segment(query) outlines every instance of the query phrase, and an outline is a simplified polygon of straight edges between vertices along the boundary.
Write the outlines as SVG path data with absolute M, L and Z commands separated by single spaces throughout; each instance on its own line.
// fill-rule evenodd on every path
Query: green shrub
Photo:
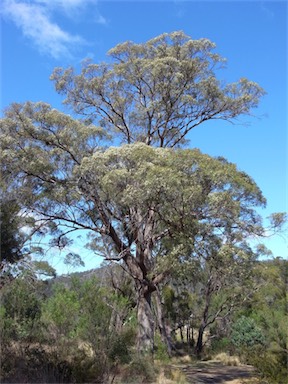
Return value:
M 72 378 L 74 383 L 99 383 L 103 384 L 107 382 L 108 377 L 111 367 L 108 360 L 107 356 L 101 351 L 100 351 L 92 356 L 87 356 L 83 351 L 79 352 L 72 358 L 71 362 L 72 370 Z
M 222 338 L 212 339 L 211 346 L 211 350 L 214 352 L 227 352 L 227 350 L 229 350 L 231 346 L 231 342 L 229 338 L 225 337 Z
M 273 384 L 287 384 L 288 372 L 287 361 L 287 352 L 277 353 L 273 353 L 268 351 L 264 351 L 266 352 L 250 354 L 249 362 L 257 369 L 265 381 L 266 383 Z
M 110 359 L 113 363 L 117 363 L 118 362 L 122 364 L 126 364 L 130 362 L 131 360 L 131 355 L 130 351 L 132 346 L 134 345 L 135 341 L 136 334 L 135 329 L 130 327 L 131 328 L 125 329 L 120 333 L 115 335 L 114 339 L 112 340 L 112 344 L 108 353 L 108 355 Z
M 156 334 L 155 339 L 155 349 L 154 356 L 155 360 L 158 360 L 162 362 L 167 363 L 170 359 L 168 354 L 167 347 L 163 342 L 159 334 Z
M 123 383 L 131 383 L 135 384 L 146 383 L 151 383 L 155 380 L 157 373 L 152 359 L 148 356 L 143 356 L 136 354 L 133 358 L 129 365 L 127 366 L 125 371 L 122 376 Z
M 42 338 L 41 323 L 40 319 L 41 315 L 41 291 L 43 287 L 41 283 L 35 283 L 35 286 L 24 279 L 20 278 L 14 280 L 10 285 L 5 286 L 1 292 L 1 304 L 0 317 L 1 337 L 1 341 L 9 340 L 14 341 L 36 342 Z
M 262 331 L 255 323 L 254 319 L 242 316 L 236 322 L 232 327 L 231 340 L 232 343 L 237 349 L 241 351 L 244 349 L 250 349 L 254 347 L 265 346 L 265 339 Z

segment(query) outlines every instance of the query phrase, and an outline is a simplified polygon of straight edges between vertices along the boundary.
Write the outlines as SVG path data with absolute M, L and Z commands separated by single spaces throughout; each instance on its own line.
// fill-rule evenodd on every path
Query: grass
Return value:
M 228 354 L 224 352 L 223 352 L 216 355 L 213 360 L 218 361 L 224 365 L 231 366 L 240 366 L 241 364 L 240 360 L 238 356 L 231 356 Z
M 169 370 L 161 369 L 161 370 L 156 379 L 156 383 L 154 384 L 188 384 L 185 374 L 179 369 L 175 368 L 170 368 Z

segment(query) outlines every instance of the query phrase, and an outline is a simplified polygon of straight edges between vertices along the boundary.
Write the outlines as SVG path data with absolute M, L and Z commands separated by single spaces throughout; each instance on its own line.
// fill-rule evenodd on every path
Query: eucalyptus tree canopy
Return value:
M 252 108 L 256 107 L 264 91 L 255 83 L 244 78 L 234 83 L 224 84 L 216 77 L 225 60 L 214 52 L 215 44 L 207 39 L 194 40 L 179 30 L 169 34 L 165 33 L 142 44 L 137 44 L 130 41 L 118 45 L 108 52 L 109 61 L 98 64 L 89 61 L 84 63 L 81 74 L 77 75 L 72 68 L 56 68 L 51 78 L 55 82 L 56 90 L 67 97 L 65 102 L 74 108 L 76 113 L 87 116 L 102 126 L 106 131 L 115 135 L 124 143 L 144 142 L 149 145 L 164 147 L 173 147 L 184 143 L 188 132 L 195 127 L 208 120 L 219 119 L 233 121 L 239 116 L 249 114 Z

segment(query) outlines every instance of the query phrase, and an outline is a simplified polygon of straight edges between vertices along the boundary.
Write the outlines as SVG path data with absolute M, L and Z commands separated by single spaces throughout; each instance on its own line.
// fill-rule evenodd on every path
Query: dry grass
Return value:
M 160 373 L 157 377 L 156 382 L 155 384 L 188 384 L 185 374 L 179 369 L 176 369 L 172 368 L 169 372 L 169 374 L 163 370 L 162 369 Z
M 171 360 L 172 365 L 173 364 L 178 364 L 176 363 L 183 364 L 191 364 L 192 362 L 191 356 L 187 355 L 183 355 L 185 356 L 175 357 L 174 356 Z
M 178 369 L 172 369 L 171 373 L 172 379 L 174 382 L 175 383 L 182 384 L 186 384 L 187 382 L 185 374 L 180 370 Z
M 261 380 L 261 379 L 254 377 L 255 378 L 235 379 L 230 381 L 226 381 L 225 384 L 259 384 L 264 383 Z
M 238 356 L 231 356 L 223 352 L 215 356 L 213 360 L 220 362 L 225 365 L 230 366 L 240 366 L 241 364 L 240 360 Z

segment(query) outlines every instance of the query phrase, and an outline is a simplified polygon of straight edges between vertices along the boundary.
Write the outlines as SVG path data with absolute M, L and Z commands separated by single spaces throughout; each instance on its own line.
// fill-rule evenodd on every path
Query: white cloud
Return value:
M 86 6 L 91 5 L 97 5 L 97 0 L 33 0 L 33 2 L 41 5 L 50 10 L 54 12 L 55 11 L 63 12 L 67 15 L 73 17 L 77 16 L 77 15 L 81 9 L 85 9 Z
M 86 44 L 85 39 L 78 35 L 69 33 L 60 27 L 53 19 L 53 15 L 57 12 L 63 13 L 71 17 L 77 11 L 89 4 L 97 4 L 97 0 L 8 0 L 4 0 L 1 7 L 1 11 L 2 15 L 13 21 L 22 31 L 24 35 L 32 41 L 41 52 L 49 55 L 57 59 L 64 56 L 69 57 L 74 48 L 80 45 Z M 99 14 L 98 23 L 102 24 L 106 24 L 105 18 Z
M 95 21 L 97 21 L 95 22 L 99 24 L 106 25 L 108 23 L 106 18 L 102 17 L 104 16 L 98 13 Z

